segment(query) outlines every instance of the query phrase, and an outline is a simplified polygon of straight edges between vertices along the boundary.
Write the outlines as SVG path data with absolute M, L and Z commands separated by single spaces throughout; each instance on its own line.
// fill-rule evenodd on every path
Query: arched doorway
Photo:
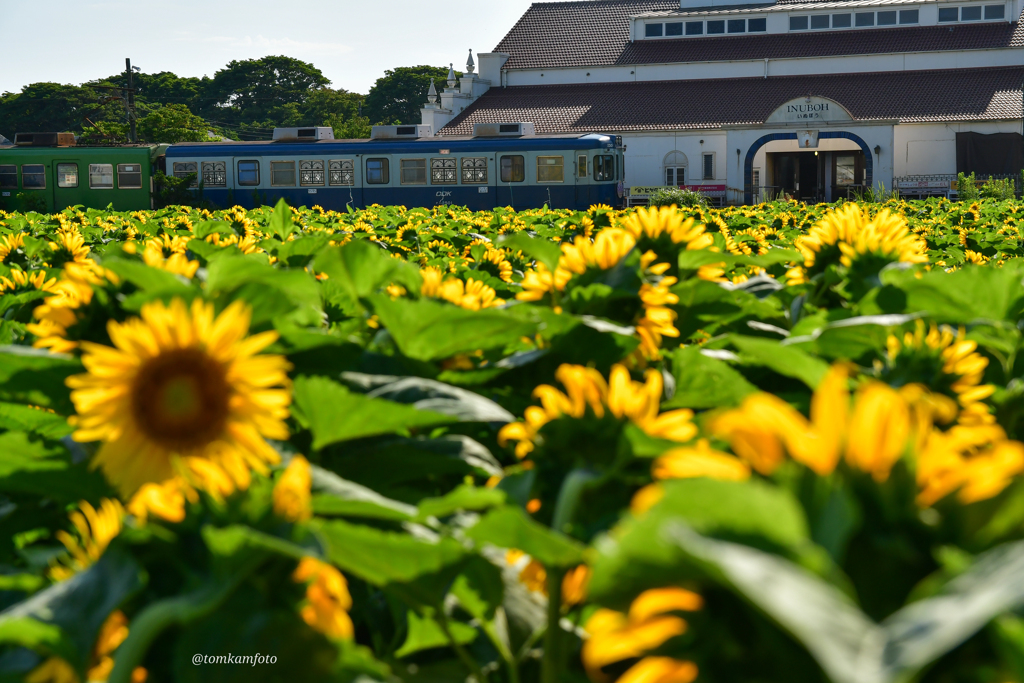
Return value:
M 777 140 L 798 140 L 798 135 L 796 131 L 767 134 L 755 140 L 748 150 L 744 162 L 744 204 L 752 204 L 754 200 L 753 175 L 753 167 L 755 155 L 765 144 Z M 857 145 L 863 153 L 863 169 L 864 185 L 870 188 L 873 184 L 873 158 L 871 149 L 861 137 L 849 131 L 819 131 L 817 139 L 848 139 Z

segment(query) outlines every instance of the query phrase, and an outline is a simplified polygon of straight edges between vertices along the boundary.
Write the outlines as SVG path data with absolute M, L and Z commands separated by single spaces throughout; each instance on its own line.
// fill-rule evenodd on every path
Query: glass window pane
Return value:
M 877 25 L 881 26 L 890 25 L 896 25 L 897 13 L 896 11 L 879 11 L 877 14 Z
M 500 176 L 501 182 L 523 182 L 525 179 L 525 160 L 523 156 L 519 155 L 502 156 L 500 162 Z
M 255 186 L 260 184 L 260 168 L 259 161 L 251 160 L 253 161 L 238 161 L 237 184 L 241 186 Z
M 366 182 L 369 184 L 389 184 L 389 159 L 368 159 L 366 163 Z
M 17 165 L 0 165 L 0 188 L 11 189 L 17 189 L 18 185 L 17 178 Z
M 979 6 L 966 6 L 961 8 L 961 21 L 974 21 L 981 20 L 982 14 L 982 8 Z M 901 14 L 901 23 L 903 23 L 902 18 L 902 11 Z
M 457 184 L 457 160 L 454 158 L 435 158 L 430 160 L 431 170 L 431 184 Z
M 77 188 L 79 183 L 78 166 L 74 163 L 62 163 L 57 165 L 57 184 L 59 188 Z M 2 167 L 0 167 L 0 174 L 2 174 Z M 2 186 L 2 180 L 0 180 L 0 186 Z
M 669 167 L 671 168 L 666 168 L 666 178 L 665 182 L 666 186 L 674 186 L 674 170 L 676 169 Z
M 747 28 L 748 32 L 766 32 L 766 18 L 753 18 L 748 20 L 748 24 Z
M 175 178 L 185 178 L 192 174 L 198 175 L 198 164 L 195 162 L 174 162 L 172 165 L 172 172 Z M 195 178 L 190 187 L 196 187 Z
M 826 29 L 830 27 L 829 15 L 814 15 L 810 17 L 811 29 Z
M 645 26 L 645 37 L 661 37 L 663 34 L 663 24 L 659 23 L 646 23 Z
M 354 161 L 349 158 L 344 160 L 331 160 L 329 163 L 329 181 L 331 186 L 350 186 L 354 185 Z
M 938 18 L 939 22 L 954 22 L 958 21 L 958 8 L 952 7 L 954 8 L 939 8 L 939 16 Z
M 312 186 L 316 187 L 323 186 L 325 178 L 324 167 L 324 160 L 300 160 L 299 165 L 299 177 L 301 186 Z
M 721 34 L 725 33 L 725 20 L 709 20 L 707 23 L 707 34 Z
M 417 185 L 426 184 L 426 159 L 402 159 L 400 162 L 400 181 L 402 185 L 413 184 Z
M 746 28 L 746 19 L 732 19 L 728 21 L 728 33 L 741 33 L 745 32 Z
M 462 182 L 470 184 L 480 184 L 488 182 L 487 163 L 487 158 L 483 157 L 464 157 L 462 160 Z
M 537 182 L 564 182 L 563 156 L 539 156 L 537 159 Z
M 594 181 L 610 181 L 615 180 L 615 170 L 614 157 L 611 155 L 599 155 L 594 157 Z M 673 184 L 670 180 L 669 185 Z M 667 169 L 670 171 L 674 169 Z
M 857 27 L 874 26 L 874 12 L 860 12 L 855 14 L 855 23 Z
M 671 23 L 665 23 L 665 36 L 679 36 L 683 35 L 683 26 L 682 22 L 675 22 Z
M 295 161 L 270 161 L 271 169 L 271 185 L 281 187 L 294 187 L 296 179 Z
M 89 164 L 90 189 L 113 189 L 113 165 L 109 164 Z
M 140 164 L 120 164 L 117 166 L 118 176 L 118 189 L 142 189 L 142 168 Z
M 22 187 L 25 189 L 45 189 L 46 185 L 45 178 L 45 166 L 41 164 L 22 165 Z
M 687 21 L 686 24 L 686 35 L 702 35 L 704 27 L 704 21 Z
M 808 27 L 808 16 L 790 16 L 790 31 L 801 30 L 806 30 Z
M 217 162 L 202 162 L 202 179 L 204 187 L 226 187 L 226 162 L 221 161 Z
M 986 20 L 999 20 L 1005 18 L 1005 5 L 990 5 L 985 7 L 984 15 Z
M 844 28 L 851 27 L 851 20 L 852 18 L 850 14 L 834 14 L 832 17 L 832 28 Z
M 899 10 L 899 24 L 917 24 L 919 21 L 919 10 L 913 9 L 915 10 Z M 979 19 L 980 17 L 980 8 L 976 8 L 979 10 Z
M 714 179 L 714 158 L 713 154 L 703 154 L 703 179 L 705 180 Z
M 852 155 L 836 155 L 836 185 L 839 186 L 853 185 L 855 182 L 855 157 Z
M 578 155 L 577 170 L 577 177 L 582 178 L 586 178 L 588 175 L 588 157 L 585 155 Z

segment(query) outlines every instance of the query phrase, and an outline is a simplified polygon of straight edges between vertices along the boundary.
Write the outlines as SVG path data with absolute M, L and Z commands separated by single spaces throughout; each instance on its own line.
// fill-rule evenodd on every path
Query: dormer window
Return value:
M 939 16 L 938 20 L 940 23 L 980 21 L 984 18 L 984 20 L 1003 20 L 1005 17 L 1005 5 L 988 5 L 983 6 L 943 7 L 939 9 Z
M 664 25 L 661 23 L 645 23 L 645 37 L 649 38 L 656 37 L 662 37 Z
M 714 34 L 725 34 L 725 20 L 709 20 L 707 23 L 707 34 L 711 35 Z
M 665 36 L 679 36 L 683 35 L 683 26 L 682 22 L 671 22 L 665 24 Z

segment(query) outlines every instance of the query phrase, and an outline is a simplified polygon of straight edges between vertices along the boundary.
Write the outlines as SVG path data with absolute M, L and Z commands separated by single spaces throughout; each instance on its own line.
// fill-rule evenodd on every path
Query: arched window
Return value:
M 672 151 L 664 158 L 664 177 L 666 186 L 680 186 L 685 185 L 686 179 L 688 162 L 685 154 L 678 151 Z

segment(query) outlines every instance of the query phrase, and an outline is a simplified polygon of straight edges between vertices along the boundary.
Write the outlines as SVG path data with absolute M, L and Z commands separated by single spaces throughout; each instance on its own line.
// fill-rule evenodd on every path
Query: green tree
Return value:
M 44 82 L 26 85 L 20 93 L 5 93 L 0 96 L 0 133 L 12 140 L 17 132 L 47 132 L 80 131 L 86 123 L 83 119 L 87 117 L 94 121 L 124 117 L 123 105 L 101 102 L 101 92 L 92 89 L 71 85 Z
M 151 112 L 138 121 L 138 133 L 140 138 L 148 142 L 159 143 L 198 142 L 208 140 L 208 126 L 205 120 L 195 115 L 184 104 L 169 104 Z
M 293 103 L 302 108 L 314 92 L 329 85 L 330 81 L 312 64 L 284 56 L 269 56 L 258 59 L 231 62 L 223 69 L 216 72 L 202 99 L 203 104 L 197 113 L 210 120 L 232 123 L 239 123 L 267 120 L 276 109 Z
M 361 116 L 345 119 L 335 116 L 331 116 L 323 123 L 332 127 L 335 139 L 360 139 L 369 138 L 371 133 L 371 126 L 369 118 Z
M 82 144 L 98 145 L 99 144 L 117 144 L 129 142 L 129 128 L 127 124 L 111 121 L 101 121 L 95 122 L 96 126 L 87 126 L 83 128 L 79 141 Z
M 405 124 L 420 123 L 420 110 L 426 102 L 431 77 L 439 91 L 444 86 L 449 69 L 423 65 L 413 67 L 401 67 L 391 70 L 386 70 L 384 76 L 378 79 L 367 95 L 363 113 L 373 122 L 387 124 Z

